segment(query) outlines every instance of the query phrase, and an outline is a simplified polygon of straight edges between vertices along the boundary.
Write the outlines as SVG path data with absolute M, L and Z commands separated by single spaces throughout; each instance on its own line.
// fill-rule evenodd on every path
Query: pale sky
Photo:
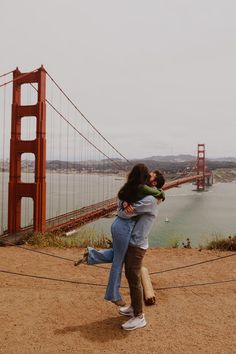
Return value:
M 119 150 L 128 158 L 185 153 L 195 155 L 197 143 L 205 143 L 208 157 L 236 156 L 236 0 L 230 0 L 90 0 L 14 0 L 0 0 L 0 25 L 1 40 L 0 45 L 0 74 L 19 67 L 21 71 L 30 71 L 43 64 L 47 70 L 60 84 L 88 118 L 105 136 Z

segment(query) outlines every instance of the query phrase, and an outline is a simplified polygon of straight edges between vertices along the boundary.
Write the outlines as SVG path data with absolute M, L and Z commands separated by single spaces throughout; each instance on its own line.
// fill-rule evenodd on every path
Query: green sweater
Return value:
M 146 196 L 148 195 L 152 195 L 153 197 L 162 199 L 163 202 L 165 199 L 165 194 L 163 190 L 162 189 L 158 189 L 154 187 L 150 187 L 146 185 L 140 185 L 139 190 L 138 197 L 141 199 Z

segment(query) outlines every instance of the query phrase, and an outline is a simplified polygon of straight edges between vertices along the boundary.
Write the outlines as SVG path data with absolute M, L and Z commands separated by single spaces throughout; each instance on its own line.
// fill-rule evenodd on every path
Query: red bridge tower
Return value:
M 205 190 L 205 177 L 206 171 L 205 152 L 205 144 L 198 144 L 197 159 L 197 175 L 200 175 L 200 173 L 203 177 L 201 179 L 197 179 L 197 191 L 200 191 Z
M 44 232 L 46 223 L 46 138 L 45 134 L 46 124 L 46 108 L 45 104 L 46 84 L 46 70 L 42 67 L 34 72 L 26 74 L 21 73 L 17 68 L 13 73 L 13 92 L 12 115 L 10 150 L 10 168 L 9 183 L 8 206 L 8 233 L 15 233 L 21 230 L 21 201 L 22 197 L 33 198 L 33 228 L 35 232 Z M 21 155 L 24 153 L 33 153 L 35 156 L 35 176 L 34 183 L 26 183 L 21 181 Z M 38 84 L 38 97 L 36 105 L 21 105 L 21 84 L 31 84 L 33 83 Z M 21 140 L 21 118 L 35 116 L 36 118 L 36 140 Z

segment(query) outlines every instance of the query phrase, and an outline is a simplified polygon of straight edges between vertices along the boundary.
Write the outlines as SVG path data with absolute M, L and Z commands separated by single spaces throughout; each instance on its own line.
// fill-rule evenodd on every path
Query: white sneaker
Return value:
M 129 320 L 123 324 L 122 325 L 121 327 L 125 330 L 133 330 L 144 327 L 147 324 L 143 313 L 142 315 L 135 317 L 133 317 Z
M 130 305 L 128 306 L 124 306 L 119 308 L 119 312 L 120 314 L 125 316 L 134 317 L 133 307 Z

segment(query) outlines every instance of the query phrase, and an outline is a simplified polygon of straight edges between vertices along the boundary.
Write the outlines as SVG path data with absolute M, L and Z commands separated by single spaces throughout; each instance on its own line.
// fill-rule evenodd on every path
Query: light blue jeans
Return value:
M 121 276 L 124 259 L 127 251 L 132 231 L 136 221 L 131 219 L 124 219 L 117 217 L 113 223 L 111 227 L 112 239 L 113 245 L 113 249 L 103 250 L 98 251 L 92 247 L 88 247 L 88 264 L 112 263 L 105 295 L 105 299 L 111 301 L 116 301 L 121 299 L 120 288 Z

